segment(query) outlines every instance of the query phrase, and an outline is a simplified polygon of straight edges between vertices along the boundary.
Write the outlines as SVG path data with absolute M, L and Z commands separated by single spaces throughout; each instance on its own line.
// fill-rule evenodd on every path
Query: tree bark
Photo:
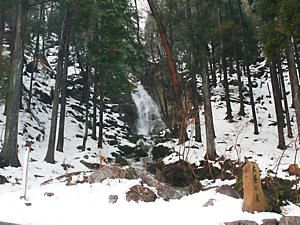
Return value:
M 97 74 L 98 72 L 96 68 L 94 79 L 94 89 L 92 101 L 93 103 L 93 107 L 92 124 L 92 136 L 91 136 L 93 140 L 96 140 L 97 138 L 96 131 L 97 115 L 97 109 L 96 104 L 98 88 L 97 83 Z
M 287 128 L 288 134 L 287 136 L 292 139 L 293 135 L 291 124 L 289 109 L 287 98 L 285 85 L 283 73 L 280 60 L 280 56 L 277 64 L 279 77 L 279 80 L 281 88 L 282 95 L 284 103 L 284 109 L 286 117 Z
M 179 97 L 179 85 L 177 77 L 177 72 L 175 63 L 174 63 L 172 51 L 169 44 L 165 30 L 158 14 L 155 6 L 153 0 L 147 0 L 151 11 L 154 18 L 156 22 L 157 26 L 160 36 L 162 44 L 164 48 L 165 52 L 167 56 L 167 61 L 168 67 L 172 80 L 172 85 L 175 96 L 175 98 Z
M 31 73 L 30 82 L 29 95 L 27 111 L 30 112 L 31 110 L 32 93 L 33 85 L 33 77 L 35 72 L 37 68 L 37 63 L 38 65 L 37 61 L 39 50 L 39 36 L 40 38 L 39 34 L 37 34 L 35 46 L 35 51 L 33 61 L 33 71 Z
M 243 116 L 247 115 L 246 114 L 245 112 L 244 97 L 242 92 L 243 90 L 243 84 L 241 79 L 241 75 L 239 59 L 237 42 L 237 38 L 234 37 L 234 33 L 232 31 L 231 33 L 231 38 L 234 54 L 235 61 L 236 65 L 236 69 L 238 85 L 239 93 L 239 98 L 240 108 L 238 114 L 238 115 Z M 230 16 L 233 23 L 234 21 L 233 11 L 232 7 L 231 0 L 229 0 L 230 12 Z
M 207 60 L 206 56 L 201 56 L 203 57 L 201 61 L 201 72 L 203 84 L 203 88 L 204 108 L 205 123 L 206 141 L 206 150 L 207 158 L 211 160 L 213 160 L 217 157 L 215 145 L 215 140 L 214 127 L 212 111 L 210 95 L 209 80 L 208 70 L 207 65 Z
M 258 127 L 257 118 L 256 114 L 254 98 L 253 93 L 251 75 L 249 66 L 248 51 L 246 41 L 243 18 L 241 6 L 241 2 L 242 1 L 238 0 L 239 10 L 239 14 L 240 24 L 242 36 L 242 44 L 244 55 L 244 65 L 245 63 L 247 77 L 249 90 L 250 101 L 252 114 L 252 119 L 254 127 L 254 134 L 257 135 L 259 134 Z
M 147 0 L 151 11 L 154 18 L 156 22 L 157 26 L 160 36 L 161 42 L 165 51 L 167 58 L 167 63 L 170 75 L 171 75 L 172 86 L 174 94 L 174 98 L 176 103 L 176 111 L 177 121 L 179 121 L 179 124 L 177 123 L 180 127 L 180 133 L 179 142 L 182 143 L 185 141 L 186 127 L 186 121 L 185 114 L 186 114 L 182 101 L 182 97 L 179 93 L 179 83 L 177 77 L 177 73 L 176 66 L 173 59 L 172 49 L 170 47 L 165 30 L 165 29 L 162 23 L 158 14 L 153 0 Z
M 9 91 L 7 99 L 7 111 L 5 131 L 4 144 L 1 156 L 4 160 L 4 164 L 15 167 L 19 167 L 20 163 L 18 157 L 18 128 L 19 106 L 21 79 L 23 67 L 23 56 L 24 48 L 23 50 L 24 43 L 25 25 L 28 13 L 28 0 L 19 0 L 17 6 L 16 30 L 13 44 L 14 46 L 12 54 L 10 69 L 9 87 Z
M 89 84 L 88 80 L 89 76 L 89 68 L 90 67 L 86 66 L 86 71 L 82 71 L 84 75 L 84 93 L 85 111 L 85 128 L 83 140 L 83 146 L 82 150 L 85 151 L 86 149 L 86 144 L 88 136 L 88 128 L 89 110 Z
M 49 163 L 55 163 L 54 157 L 55 149 L 56 134 L 57 124 L 57 118 L 59 103 L 61 84 L 63 73 L 63 64 L 64 52 L 66 36 L 68 25 L 68 10 L 66 10 L 64 16 L 62 27 L 62 32 L 61 34 L 59 47 L 58 58 L 56 79 L 54 93 L 52 108 L 51 123 L 47 153 L 46 154 L 45 161 Z
M 229 87 L 227 70 L 227 66 L 226 57 L 224 49 L 224 40 L 223 35 L 222 33 L 220 37 L 221 53 L 222 69 L 224 77 L 224 86 L 225 96 L 226 106 L 227 112 L 226 110 L 226 115 L 225 119 L 231 121 L 233 118 L 231 105 L 230 98 Z M 222 21 L 221 8 L 219 5 L 218 9 L 219 19 L 219 25 L 220 31 L 222 28 Z
M 292 43 L 290 39 L 289 40 L 288 38 L 287 43 L 288 41 L 286 50 L 288 65 L 290 82 L 293 99 L 294 106 L 296 115 L 296 119 L 298 131 L 298 138 L 300 144 L 300 92 L 299 81 L 297 76 L 296 65 L 293 52 L 293 48 Z
M 3 46 L 3 41 L 5 29 L 5 20 L 4 11 L 5 13 L 4 9 L 0 9 L 0 48 L 4 47 Z
M 276 146 L 280 149 L 284 149 L 286 148 L 284 134 L 284 122 L 282 105 L 280 95 L 279 85 L 278 78 L 274 61 L 272 61 L 268 64 L 270 64 L 271 84 L 272 82 L 273 95 L 275 106 L 275 111 L 277 120 L 278 140 L 278 146 Z
M 59 128 L 57 145 L 56 150 L 60 152 L 63 152 L 64 144 L 64 140 L 65 120 L 66 104 L 67 84 L 68 67 L 69 61 L 69 53 L 70 33 L 70 20 L 68 17 L 67 24 L 67 29 L 65 38 L 64 55 L 64 62 L 62 78 L 61 85 L 61 90 L 60 109 Z

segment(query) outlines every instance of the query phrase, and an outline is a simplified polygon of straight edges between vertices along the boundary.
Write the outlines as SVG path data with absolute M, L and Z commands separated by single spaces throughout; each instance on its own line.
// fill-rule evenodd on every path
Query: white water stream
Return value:
M 136 125 L 137 130 L 137 134 L 142 134 L 140 135 L 148 136 L 152 134 L 157 134 L 159 130 L 165 126 L 160 114 L 158 106 L 152 98 L 140 83 L 138 83 L 136 88 L 134 92 L 132 94 L 132 98 L 137 108 L 138 115 L 138 119 Z

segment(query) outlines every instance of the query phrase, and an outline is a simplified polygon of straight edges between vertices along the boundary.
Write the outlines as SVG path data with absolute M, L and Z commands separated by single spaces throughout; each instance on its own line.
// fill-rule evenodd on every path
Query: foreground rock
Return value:
M 226 195 L 230 197 L 238 199 L 241 198 L 240 194 L 229 185 L 223 185 L 219 187 L 216 190 L 216 192 Z
M 279 224 L 277 220 L 275 219 L 264 219 L 263 218 L 262 223 L 261 225 L 278 225 Z
M 265 211 L 266 205 L 266 199 L 262 189 L 262 187 L 260 179 L 260 174 L 258 165 L 254 162 L 247 162 L 243 168 L 243 190 L 244 196 L 243 207 L 243 211 L 246 211 L 252 213 L 255 211 L 259 212 L 264 211 Z
M 284 216 L 286 217 L 282 217 L 280 220 L 279 225 L 299 225 L 300 223 L 300 216 Z
M 89 183 L 94 183 L 101 182 L 106 179 L 136 179 L 139 177 L 138 176 L 134 168 L 132 168 L 124 169 L 117 166 L 111 165 L 102 165 L 98 170 L 91 174 L 89 178 L 88 179 Z
M 142 176 L 142 182 L 148 185 L 149 186 L 154 187 L 157 191 L 158 196 L 164 199 L 165 200 L 176 199 L 180 199 L 183 195 L 170 186 L 166 184 L 160 182 L 150 175 L 144 174 Z
M 150 189 L 141 185 L 135 185 L 130 188 L 130 189 L 126 194 L 126 200 L 129 201 L 133 201 L 137 202 L 141 201 L 146 202 L 154 202 L 157 198 L 157 197 L 154 192 Z
M 226 225 L 258 225 L 255 221 L 243 220 L 237 220 L 239 221 L 228 222 L 223 223 Z
M 1 175 L 0 176 L 0 184 L 2 184 L 9 183 L 7 179 L 5 179 L 7 178 Z

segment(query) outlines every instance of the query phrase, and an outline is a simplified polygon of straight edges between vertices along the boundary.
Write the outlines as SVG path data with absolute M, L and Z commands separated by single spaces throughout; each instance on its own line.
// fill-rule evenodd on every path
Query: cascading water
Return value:
M 139 134 L 146 136 L 157 132 L 157 131 L 165 126 L 164 123 L 161 118 L 158 107 L 152 98 L 145 89 L 140 83 L 138 83 L 136 89 L 132 94 L 132 98 L 136 106 L 138 114 L 138 119 L 136 125 L 138 135 Z
M 161 128 L 165 127 L 164 122 L 162 121 L 160 113 L 157 105 L 150 95 L 148 93 L 140 83 L 138 83 L 136 89 L 132 94 L 132 98 L 137 108 L 138 115 L 138 119 L 136 124 L 137 132 L 138 134 L 146 136 L 157 133 Z

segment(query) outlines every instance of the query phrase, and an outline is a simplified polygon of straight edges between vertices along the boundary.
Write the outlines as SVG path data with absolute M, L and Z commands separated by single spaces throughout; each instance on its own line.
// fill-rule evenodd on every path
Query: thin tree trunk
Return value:
M 227 112 L 226 110 L 226 115 L 225 119 L 231 121 L 233 118 L 231 105 L 230 98 L 229 87 L 227 70 L 227 66 L 226 57 L 224 49 L 224 40 L 223 35 L 222 33 L 220 39 L 221 51 L 222 69 L 224 77 L 224 86 L 225 96 L 226 106 Z M 218 9 L 219 17 L 219 28 L 222 29 L 222 20 L 221 9 L 219 5 Z
M 96 132 L 97 115 L 97 109 L 96 104 L 98 88 L 97 83 L 97 74 L 98 72 L 96 68 L 94 79 L 94 89 L 92 101 L 93 103 L 93 107 L 92 124 L 92 139 L 96 140 L 97 139 Z
M 28 0 L 19 0 L 17 6 L 17 10 L 16 29 L 14 42 L 14 50 L 12 54 L 10 69 L 9 90 L 7 101 L 7 111 L 5 131 L 4 144 L 1 156 L 4 160 L 5 164 L 11 166 L 15 167 L 19 167 L 20 163 L 18 157 L 18 129 L 19 107 L 20 92 L 21 80 L 22 73 L 23 67 L 23 56 L 24 48 L 23 50 L 24 43 L 25 25 L 28 13 Z
M 60 152 L 63 152 L 64 146 L 64 140 L 65 120 L 66 105 L 67 85 L 68 66 L 69 62 L 69 54 L 70 34 L 70 25 L 69 18 L 67 24 L 67 29 L 65 38 L 66 38 L 65 42 L 64 51 L 64 62 L 62 79 L 61 84 L 61 90 L 60 109 L 59 128 L 57 145 L 56 150 Z
M 294 137 L 293 136 L 293 134 L 291 124 L 290 116 L 289 112 L 289 108 L 287 98 L 285 86 L 284 78 L 282 69 L 280 60 L 280 56 L 279 59 L 277 66 L 278 66 L 278 68 L 279 80 L 281 88 L 283 100 L 284 102 L 284 108 L 286 117 L 288 136 L 290 138 Z
M 295 59 L 296 57 L 295 64 L 297 64 L 297 68 L 299 80 L 300 78 L 300 60 L 298 50 L 297 45 L 294 39 L 292 39 L 292 44 L 294 49 Z
M 213 70 L 212 77 L 212 83 L 213 87 L 216 87 L 217 85 L 217 75 L 216 77 L 217 67 L 215 57 L 215 47 L 213 42 L 211 42 L 212 52 L 211 51 L 212 57 Z
M 99 149 L 103 147 L 103 135 L 104 123 L 103 119 L 104 113 L 104 106 L 105 108 L 104 101 L 104 80 L 105 72 L 101 66 L 102 65 L 99 65 L 98 72 L 100 76 L 100 81 L 99 90 L 100 98 L 99 121 L 99 132 L 98 143 L 98 147 Z
M 275 105 L 275 109 L 277 121 L 278 137 L 278 146 L 276 146 L 280 149 L 284 149 L 286 148 L 284 134 L 284 122 L 282 105 L 280 97 L 280 93 L 279 86 L 278 77 L 277 75 L 275 63 L 272 61 L 268 64 L 270 64 L 271 82 L 272 83 L 273 95 Z
M 83 140 L 83 146 L 82 150 L 85 151 L 86 149 L 86 144 L 88 136 L 88 127 L 89 109 L 89 101 L 88 103 L 89 97 L 89 84 L 88 80 L 89 68 L 90 67 L 86 66 L 86 71 L 82 71 L 84 75 L 84 99 L 83 97 L 85 104 L 85 128 Z
M 161 21 L 158 14 L 154 4 L 153 0 L 147 0 L 151 11 L 154 18 L 156 22 L 158 30 L 160 35 L 161 41 L 167 56 L 167 61 L 168 67 L 172 80 L 172 85 L 175 96 L 175 97 L 179 97 L 179 85 L 177 77 L 177 72 L 175 63 L 174 63 L 172 51 L 169 44 L 165 30 Z
M 289 75 L 291 86 L 292 93 L 294 105 L 296 116 L 297 125 L 298 131 L 298 139 L 300 144 L 300 92 L 299 81 L 297 75 L 296 66 L 293 52 L 293 48 L 292 43 L 290 39 L 288 39 L 287 48 L 286 47 L 287 58 L 289 71 Z
M 39 34 L 37 34 L 35 46 L 35 51 L 33 61 L 33 71 L 31 72 L 30 83 L 29 93 L 28 106 L 27 111 L 30 112 L 31 110 L 32 93 L 33 85 L 33 77 L 35 72 L 37 68 L 37 61 L 39 50 L 39 36 L 40 38 Z
M 4 47 L 3 46 L 3 41 L 5 29 L 5 19 L 4 12 L 6 12 L 2 9 L 1 11 L 0 9 L 0 48 Z
M 239 14 L 240 24 L 242 35 L 242 43 L 244 55 L 244 61 L 247 77 L 249 90 L 250 100 L 252 115 L 253 118 L 252 119 L 254 126 L 254 134 L 257 135 L 259 134 L 258 127 L 256 112 L 252 86 L 251 75 L 249 66 L 248 51 L 247 47 L 245 34 L 244 27 L 243 17 L 242 15 L 241 2 L 242 1 L 238 0 L 239 10 Z
M 210 94 L 209 82 L 209 78 L 207 66 L 207 60 L 206 56 L 201 56 L 203 57 L 201 65 L 201 72 L 203 84 L 203 88 L 204 106 L 205 126 L 206 138 L 206 150 L 207 158 L 211 160 L 215 160 L 217 156 L 216 151 L 214 137 L 215 139 L 214 128 L 213 119 L 211 103 Z
M 239 59 L 238 51 L 237 40 L 234 36 L 233 32 L 231 32 L 232 45 L 233 47 L 234 55 L 236 66 L 237 77 L 239 93 L 239 97 L 240 109 L 237 115 L 244 116 L 246 115 L 245 110 L 244 101 L 244 97 L 242 92 L 243 90 L 243 84 L 241 79 L 241 75 Z M 233 11 L 232 7 L 231 0 L 229 0 L 230 14 L 230 16 L 233 23 L 234 21 Z
M 137 40 L 140 45 L 141 45 L 140 30 L 140 22 L 138 9 L 137 0 L 134 0 L 135 9 L 136 13 L 136 19 L 137 29 L 137 33 L 136 37 L 137 35 Z
M 174 94 L 174 98 L 176 103 L 176 111 L 177 121 L 180 121 L 180 133 L 179 142 L 182 143 L 185 141 L 186 127 L 185 109 L 184 109 L 182 101 L 182 98 L 179 92 L 179 83 L 177 77 L 177 72 L 175 63 L 174 63 L 172 51 L 169 44 L 165 30 L 158 14 L 153 0 L 147 0 L 151 11 L 154 18 L 156 22 L 159 33 L 160 34 L 161 42 L 164 48 L 167 58 L 167 63 L 170 75 L 171 75 L 172 86 Z
M 62 33 L 60 39 L 59 49 L 58 56 L 57 70 L 54 94 L 52 107 L 51 124 L 49 136 L 48 148 L 47 153 L 45 159 L 46 162 L 51 163 L 55 163 L 54 157 L 55 149 L 56 134 L 57 124 L 57 117 L 59 105 L 59 101 L 61 85 L 63 73 L 63 61 L 65 44 L 66 36 L 68 25 L 68 10 L 66 10 L 64 16 L 62 28 Z

